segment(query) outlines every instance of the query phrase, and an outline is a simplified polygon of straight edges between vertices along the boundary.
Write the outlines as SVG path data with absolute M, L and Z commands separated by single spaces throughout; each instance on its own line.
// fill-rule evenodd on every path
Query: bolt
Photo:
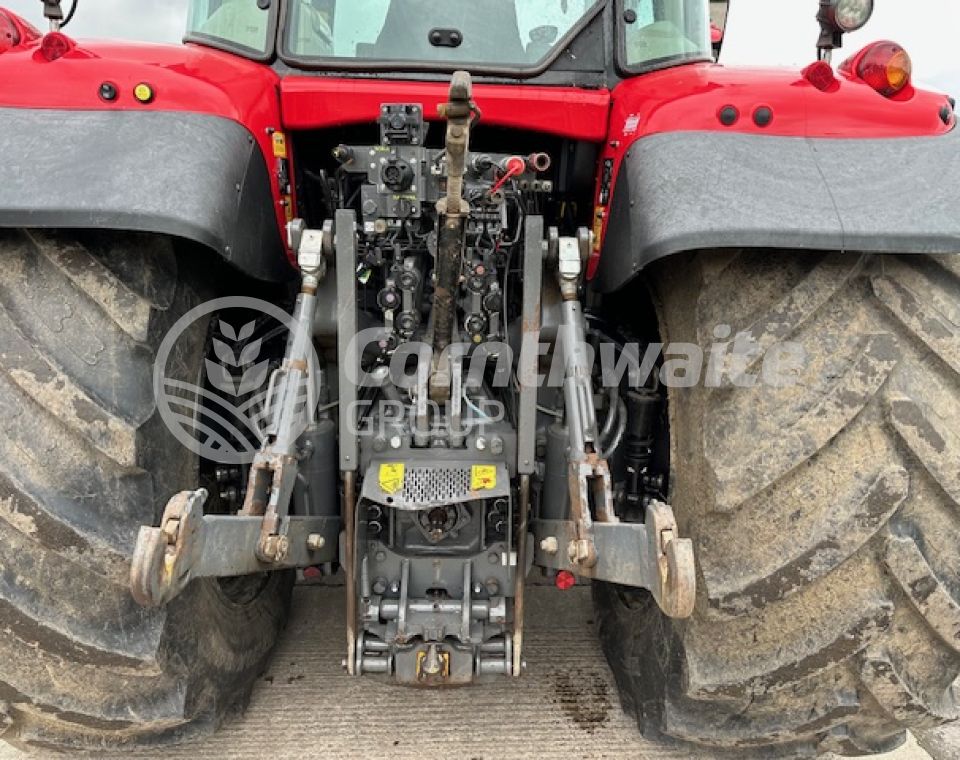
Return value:
M 400 585 L 399 581 L 393 581 L 390 585 L 389 589 L 391 594 L 398 594 L 400 590 Z
M 387 583 L 386 579 L 382 578 L 378 578 L 374 581 L 372 589 L 374 593 L 378 595 L 382 595 L 386 591 L 387 587 Z
M 491 596 L 496 596 L 500 591 L 500 586 L 499 581 L 495 578 L 490 577 L 485 582 L 485 586 L 487 593 Z
M 483 592 L 484 588 L 482 584 L 476 581 L 473 586 L 473 594 L 478 595 Z
M 273 563 L 279 563 L 285 560 L 289 551 L 289 539 L 284 536 L 269 536 L 265 541 L 263 547 L 263 556 Z
M 347 660 L 348 659 L 344 658 L 341 661 L 341 666 L 345 671 L 347 668 Z
M 579 563 L 586 559 L 589 555 L 588 541 L 583 540 L 574 540 L 569 543 L 568 550 L 568 555 L 571 560 L 576 563 Z
M 310 534 L 307 539 L 307 547 L 310 552 L 317 552 L 324 548 L 326 541 L 325 537 L 319 534 Z
M 278 542 L 277 549 L 277 553 L 276 562 L 283 562 L 288 556 L 290 546 L 289 539 L 285 536 L 281 536 Z
M 386 438 L 379 436 L 374 439 L 373 445 L 375 452 L 382 452 L 386 450 L 388 444 Z
M 488 555 L 488 560 L 490 564 L 495 565 L 499 563 L 500 559 L 498 554 L 494 552 Z
M 491 453 L 496 456 L 498 456 L 502 454 L 504 450 L 504 443 L 503 439 L 496 435 L 491 441 L 490 446 Z
M 482 451 L 486 450 L 487 446 L 487 440 L 482 437 L 477 437 L 475 444 L 477 451 Z
M 559 550 L 558 538 L 552 536 L 543 539 L 540 543 L 540 547 L 543 552 L 549 555 L 556 555 Z
M 395 436 L 390 439 L 390 444 L 393 449 L 397 449 L 401 448 L 402 444 L 402 440 L 400 436 Z
M 380 550 L 375 553 L 375 560 L 380 563 L 384 562 L 386 559 L 386 555 L 384 551 Z

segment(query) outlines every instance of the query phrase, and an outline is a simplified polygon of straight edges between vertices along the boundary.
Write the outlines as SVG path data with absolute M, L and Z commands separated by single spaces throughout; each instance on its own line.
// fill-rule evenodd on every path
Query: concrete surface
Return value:
M 378 760 L 429 760 L 454 757 L 460 760 L 629 758 L 633 760 L 710 760 L 709 753 L 661 747 L 642 740 L 633 721 L 621 712 L 613 681 L 596 641 L 588 587 L 578 587 L 566 593 L 547 587 L 531 587 L 528 616 L 527 675 L 515 683 L 505 679 L 482 686 L 442 691 L 426 691 L 388 686 L 371 677 L 357 680 L 347 677 L 340 668 L 344 647 L 343 589 L 334 587 L 297 587 L 293 619 L 268 671 L 259 679 L 246 715 L 228 722 L 218 734 L 206 741 L 174 747 L 163 752 L 125 753 L 124 757 L 161 760 L 197 760 L 270 756 L 271 760 Z M 886 760 L 929 760 L 930 756 L 912 739 L 901 750 L 882 756 Z M 936 752 L 937 760 L 958 758 L 945 734 L 942 754 Z M 0 745 L 0 760 L 22 760 L 24 756 Z

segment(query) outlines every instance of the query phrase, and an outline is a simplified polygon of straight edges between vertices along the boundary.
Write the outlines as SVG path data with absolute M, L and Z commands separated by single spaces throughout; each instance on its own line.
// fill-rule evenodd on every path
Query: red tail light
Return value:
M 912 74 L 912 60 L 902 46 L 890 41 L 884 41 L 873 44 L 856 56 L 849 64 L 851 68 L 855 63 L 857 76 L 885 97 L 892 97 L 901 92 L 910 85 Z
M 831 92 L 839 89 L 839 83 L 830 64 L 825 61 L 817 61 L 812 64 L 803 70 L 802 74 L 814 87 L 823 92 Z
M 49 32 L 42 38 L 40 50 L 42 56 L 48 61 L 54 61 L 61 58 L 70 52 L 75 46 L 74 42 L 67 36 L 59 32 Z
M 0 10 L 0 54 L 20 44 L 21 38 L 18 27 L 6 13 Z

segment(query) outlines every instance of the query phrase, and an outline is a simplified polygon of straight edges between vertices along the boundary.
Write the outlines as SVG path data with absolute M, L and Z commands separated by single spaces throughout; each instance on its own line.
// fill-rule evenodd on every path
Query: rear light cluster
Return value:
M 912 72 L 912 63 L 910 57 L 904 49 L 895 43 L 885 42 L 873 45 L 860 62 L 857 69 L 858 75 L 880 93 L 888 97 L 895 95 L 901 91 L 910 83 Z
M 39 56 L 48 61 L 54 61 L 63 57 L 73 50 L 76 46 L 73 40 L 59 32 L 50 32 L 43 35 L 31 25 L 21 21 L 19 23 L 6 11 L 0 8 L 0 54 L 22 45 L 29 44 L 40 38 Z
M 74 48 L 75 44 L 70 38 L 59 32 L 48 32 L 42 39 L 40 48 L 40 52 L 43 58 L 51 62 L 59 59 L 65 56 Z
M 0 54 L 20 44 L 21 40 L 20 32 L 17 26 L 12 19 L 4 12 L 0 9 Z
M 912 73 L 912 60 L 902 46 L 890 41 L 883 41 L 872 44 L 844 63 L 839 70 L 849 76 L 855 76 L 870 86 L 883 96 L 891 98 L 906 90 L 911 83 Z
M 802 75 L 813 85 L 822 92 L 832 92 L 838 90 L 840 85 L 834 73 L 833 67 L 823 59 L 815 62 L 802 71 Z

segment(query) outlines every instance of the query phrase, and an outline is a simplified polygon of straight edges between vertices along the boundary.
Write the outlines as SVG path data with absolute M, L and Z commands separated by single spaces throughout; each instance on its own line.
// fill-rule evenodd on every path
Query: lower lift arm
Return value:
M 283 363 L 271 379 L 266 401 L 272 408 L 271 424 L 251 467 L 245 501 L 240 515 L 205 515 L 203 509 L 209 493 L 203 489 L 178 493 L 168 502 L 159 527 L 144 526 L 140 530 L 131 566 L 131 587 L 134 598 L 143 606 L 159 606 L 170 602 L 194 579 L 206 577 L 229 577 L 322 564 L 336 559 L 340 518 L 289 515 L 301 457 L 300 433 L 310 425 L 314 409 L 313 326 L 317 288 L 326 273 L 325 257 L 332 247 L 332 230 L 314 231 L 293 227 L 303 282 Z
M 586 320 L 578 297 L 583 265 L 590 247 L 589 234 L 582 230 L 580 238 L 553 238 L 556 248 L 548 258 L 555 261 L 561 298 L 561 317 L 557 335 L 557 349 L 562 355 L 565 369 L 563 391 L 565 411 L 564 417 L 569 436 L 567 455 L 570 512 L 568 520 L 537 520 L 534 525 L 536 539 L 535 564 L 557 570 L 566 570 L 588 578 L 649 589 L 664 613 L 671 617 L 684 618 L 692 614 L 695 600 L 696 574 L 692 540 L 680 538 L 673 510 L 662 502 L 653 502 L 646 508 L 645 523 L 631 524 L 621 523 L 615 514 L 609 465 L 600 447 L 592 377 L 592 360 L 587 351 Z

